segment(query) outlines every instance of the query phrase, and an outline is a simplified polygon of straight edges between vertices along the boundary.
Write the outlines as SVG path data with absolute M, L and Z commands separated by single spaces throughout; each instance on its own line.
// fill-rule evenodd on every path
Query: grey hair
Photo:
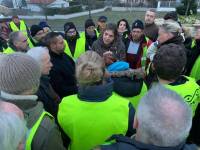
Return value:
M 9 35 L 9 39 L 8 43 L 10 47 L 14 47 L 15 49 L 14 42 L 18 41 L 20 33 L 23 33 L 21 31 L 17 31 L 15 32 L 11 32 Z
M 41 70 L 42 68 L 43 64 L 42 66 L 42 60 L 44 56 L 44 55 L 48 53 L 49 55 L 49 51 L 47 47 L 33 47 L 35 48 L 30 48 L 32 49 L 28 50 L 27 54 L 37 61 L 39 63 Z
M 25 121 L 19 118 L 16 114 L 12 113 L 4 112 L 0 112 L 0 142 L 1 150 L 16 150 L 19 145 L 25 138 L 26 132 L 27 130 Z
M 172 91 L 167 89 L 161 85 L 158 84 L 153 87 L 141 100 L 139 104 L 136 116 L 138 120 L 139 124 L 137 132 L 139 133 L 140 141 L 149 144 L 165 147 L 169 147 L 178 145 L 186 139 L 189 133 L 192 123 L 192 111 L 190 107 L 184 101 L 179 95 Z

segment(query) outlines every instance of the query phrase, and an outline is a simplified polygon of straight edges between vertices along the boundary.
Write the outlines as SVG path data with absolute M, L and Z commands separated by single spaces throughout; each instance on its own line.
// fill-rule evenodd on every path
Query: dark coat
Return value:
M 121 136 L 115 136 L 115 138 L 114 138 L 117 142 L 113 144 L 109 145 L 101 146 L 101 150 L 198 150 L 197 146 L 193 144 L 192 145 L 188 145 L 184 143 L 184 142 L 178 145 L 179 146 L 171 147 L 161 147 L 148 144 L 146 144 L 139 142 L 134 139 L 131 139 L 127 137 Z
M 45 110 L 51 114 L 56 118 L 57 116 L 58 107 L 58 103 L 60 99 L 58 95 L 55 92 L 49 82 L 49 78 L 50 77 L 42 75 L 44 76 L 41 76 L 40 81 L 40 85 L 38 90 L 36 94 L 38 96 L 38 100 L 42 102 L 43 102 L 44 108 Z
M 75 64 L 72 58 L 71 58 L 67 55 L 64 53 L 63 53 L 59 55 L 51 51 L 50 52 L 51 61 L 53 65 L 53 66 L 50 72 L 50 83 L 55 91 L 60 97 L 61 99 L 66 96 L 72 95 L 77 93 L 77 89 L 75 75 Z
M 196 43 L 194 47 L 192 47 L 192 43 L 193 39 L 191 38 L 189 39 L 187 39 L 184 44 L 186 45 L 184 46 L 188 49 L 187 60 L 186 69 L 186 73 L 184 73 L 188 76 L 189 76 L 193 66 L 194 65 L 196 60 L 197 60 L 198 56 L 200 56 L 200 40 L 196 40 L 195 39 Z
M 105 45 L 103 41 L 103 37 L 101 36 L 99 39 L 94 42 L 92 46 L 92 50 L 97 52 L 100 56 L 103 56 L 103 52 L 104 53 L 108 51 L 114 52 L 113 53 L 113 57 L 117 60 L 125 60 L 126 58 L 125 47 L 121 39 L 122 38 L 119 38 L 111 44 L 109 45 Z
M 158 30 L 159 30 L 158 26 L 154 23 L 153 24 L 147 25 L 145 25 L 144 32 L 145 36 L 146 36 L 152 40 L 153 42 L 157 40 L 158 36 Z

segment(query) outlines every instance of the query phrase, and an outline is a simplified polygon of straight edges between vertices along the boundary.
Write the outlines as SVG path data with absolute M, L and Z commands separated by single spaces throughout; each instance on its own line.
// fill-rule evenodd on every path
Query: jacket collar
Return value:
M 30 128 L 33 126 L 43 111 L 43 104 L 41 102 L 35 101 L 37 100 L 37 96 L 35 95 L 15 95 L 11 94 L 1 91 L 0 94 L 1 94 L 0 96 L 2 99 L 3 100 L 14 104 L 20 108 L 23 111 L 25 119 L 27 122 L 27 127 Z
M 78 89 L 78 98 L 82 100 L 82 101 L 95 102 L 100 102 L 104 101 L 112 95 L 113 87 L 113 82 L 110 78 L 109 80 L 107 80 L 105 84 L 100 85 L 86 86 L 80 86 Z
M 38 97 L 35 95 L 16 95 L 7 93 L 3 91 L 0 92 L 1 98 L 8 100 L 6 101 L 19 100 L 25 100 L 23 99 L 29 100 L 36 101 Z
M 176 146 L 172 147 L 163 147 L 155 146 L 150 144 L 146 144 L 139 142 L 134 139 L 133 138 L 133 143 L 136 147 L 140 149 L 155 150 L 182 150 L 185 144 L 185 142 L 183 142 L 180 144 Z

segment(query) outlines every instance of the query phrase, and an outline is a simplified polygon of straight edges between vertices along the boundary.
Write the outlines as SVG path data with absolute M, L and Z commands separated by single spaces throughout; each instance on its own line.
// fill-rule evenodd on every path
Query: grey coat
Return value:
M 64 150 L 63 141 L 62 143 L 61 135 L 56 124 L 55 123 L 54 119 L 46 115 L 45 115 L 38 128 L 35 135 L 34 136 L 32 141 L 31 148 L 33 150 Z M 33 95 L 28 95 L 24 96 L 18 95 L 13 95 L 1 92 L 1 99 L 3 99 L 3 100 L 14 104 L 20 108 L 23 112 L 26 120 L 28 129 L 32 128 L 33 126 L 39 118 L 43 111 L 43 105 L 41 102 L 35 101 L 37 100 L 37 96 Z

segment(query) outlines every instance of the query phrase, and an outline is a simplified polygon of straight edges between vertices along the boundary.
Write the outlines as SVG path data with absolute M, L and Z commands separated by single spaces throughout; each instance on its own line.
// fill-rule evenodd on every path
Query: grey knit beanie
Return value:
M 39 64 L 32 58 L 26 54 L 22 53 L 13 53 L 15 54 L 4 55 L 0 55 L 0 90 L 6 92 L 10 94 L 19 94 L 19 95 L 23 92 L 27 91 L 28 90 L 35 90 L 35 93 L 38 88 L 40 81 L 41 72 Z

